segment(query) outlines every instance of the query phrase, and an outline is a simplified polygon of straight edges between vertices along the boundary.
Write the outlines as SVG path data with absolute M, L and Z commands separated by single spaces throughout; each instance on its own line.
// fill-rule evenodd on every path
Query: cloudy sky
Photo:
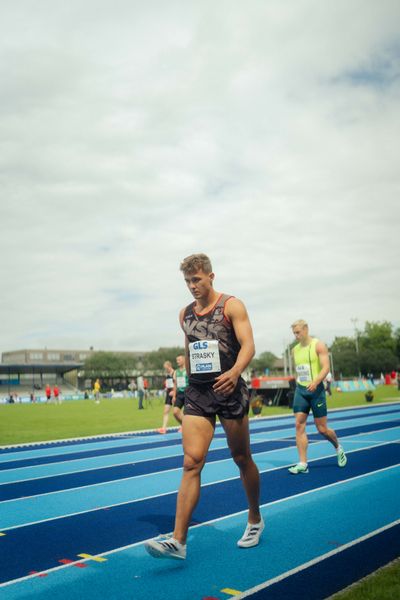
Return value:
M 180 260 L 193 252 L 205 252 L 212 258 L 217 290 L 231 293 L 245 301 L 253 324 L 258 353 L 268 349 L 279 355 L 290 338 L 290 323 L 299 317 L 309 320 L 313 333 L 330 343 L 336 335 L 352 335 L 354 317 L 360 329 L 366 320 L 388 320 L 399 327 L 400 149 L 400 5 L 398 0 L 252 0 L 246 3 L 229 0 L 68 0 L 2 0 L 0 10 L 0 43 L 1 321 L 0 352 L 25 348 L 150 350 L 183 343 L 177 317 L 180 308 L 191 300 L 179 270 Z

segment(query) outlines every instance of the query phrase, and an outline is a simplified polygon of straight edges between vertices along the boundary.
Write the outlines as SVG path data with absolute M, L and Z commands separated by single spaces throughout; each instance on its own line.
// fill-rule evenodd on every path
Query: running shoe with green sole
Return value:
M 340 448 L 337 453 L 338 466 L 340 467 L 344 467 L 347 463 L 347 458 L 343 449 L 344 448 Z
M 308 466 L 307 465 L 305 466 L 302 464 L 299 463 L 289 468 L 288 471 L 292 474 L 305 474 L 309 472 Z

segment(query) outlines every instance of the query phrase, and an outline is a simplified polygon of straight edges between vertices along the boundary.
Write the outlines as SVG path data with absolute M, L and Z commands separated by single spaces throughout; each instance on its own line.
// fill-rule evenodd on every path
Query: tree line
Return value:
M 398 369 L 400 364 L 400 328 L 394 330 L 393 326 L 389 321 L 377 322 L 370 322 L 366 321 L 363 331 L 356 331 L 353 337 L 340 336 L 335 338 L 329 348 L 332 358 L 335 375 L 345 377 L 371 373 L 376 377 L 383 373 Z M 177 355 L 184 354 L 184 347 L 175 347 L 163 348 L 138 355 L 137 353 L 95 352 L 84 362 L 84 374 L 87 379 L 104 378 L 111 378 L 128 380 L 140 374 L 147 374 L 160 377 L 164 373 L 163 365 L 166 360 L 170 360 L 174 366 Z M 277 358 L 275 354 L 269 351 L 264 351 L 252 360 L 249 367 L 251 371 L 258 373 L 264 373 L 267 368 L 272 373 Z
M 107 352 L 103 351 L 95 352 L 86 359 L 83 369 L 85 378 L 90 379 L 102 378 L 130 380 L 140 374 L 162 375 L 164 371 L 163 366 L 168 359 L 174 366 L 177 355 L 184 354 L 184 347 L 171 347 L 169 348 L 160 348 L 157 350 L 141 354 L 131 353 Z
M 337 378 L 340 374 L 344 377 L 353 376 L 359 373 L 366 375 L 371 372 L 376 378 L 382 373 L 387 373 L 400 368 L 400 328 L 394 330 L 393 326 L 389 321 L 377 322 L 370 322 L 366 321 L 363 331 L 356 330 L 353 337 L 336 336 L 330 347 L 334 370 Z

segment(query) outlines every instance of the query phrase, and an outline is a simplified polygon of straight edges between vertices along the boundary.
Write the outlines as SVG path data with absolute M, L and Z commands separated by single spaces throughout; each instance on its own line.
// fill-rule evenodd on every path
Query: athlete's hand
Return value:
M 217 393 L 221 395 L 228 396 L 233 393 L 238 381 L 239 376 L 232 371 L 233 370 L 228 370 L 217 377 L 214 385 L 213 386 L 213 390 Z
M 311 392 L 314 392 L 319 384 L 318 382 L 314 381 L 313 381 L 307 386 L 307 390 Z

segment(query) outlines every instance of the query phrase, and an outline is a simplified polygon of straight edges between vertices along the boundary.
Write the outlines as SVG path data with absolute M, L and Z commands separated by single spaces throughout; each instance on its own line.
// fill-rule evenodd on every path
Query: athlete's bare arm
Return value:
M 329 355 L 327 346 L 322 342 L 318 340 L 316 347 L 316 351 L 319 358 L 321 369 L 320 373 L 314 379 L 307 387 L 308 391 L 315 391 L 318 385 L 323 381 L 330 370 Z
M 213 388 L 217 393 L 224 395 L 230 395 L 234 390 L 241 374 L 249 364 L 255 353 L 255 348 L 252 329 L 246 308 L 242 302 L 235 298 L 231 298 L 226 302 L 225 312 L 226 316 L 230 319 L 239 343 L 241 347 L 235 365 L 229 370 L 223 373 L 217 378 Z
M 189 353 L 188 340 L 186 334 L 185 335 L 185 368 L 188 375 L 190 372 Z M 179 316 L 179 321 L 182 329 L 183 331 L 183 320 L 185 311 L 185 307 L 180 311 Z

